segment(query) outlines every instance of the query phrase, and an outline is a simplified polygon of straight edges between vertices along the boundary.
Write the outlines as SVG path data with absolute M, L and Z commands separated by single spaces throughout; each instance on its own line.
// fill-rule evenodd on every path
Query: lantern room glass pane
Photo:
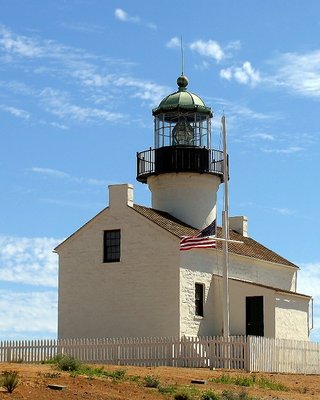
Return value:
M 170 146 L 185 146 L 210 148 L 210 138 L 211 134 L 210 129 L 210 117 L 204 114 L 191 112 L 193 113 L 179 113 L 161 114 L 155 117 L 155 136 L 154 140 L 155 148 Z

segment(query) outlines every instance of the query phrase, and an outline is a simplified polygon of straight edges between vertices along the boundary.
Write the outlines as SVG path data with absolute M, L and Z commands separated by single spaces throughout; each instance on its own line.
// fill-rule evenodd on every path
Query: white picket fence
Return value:
M 260 337 L 247 337 L 247 344 L 249 351 L 248 357 L 249 371 L 269 372 L 288 373 L 315 374 L 320 374 L 320 343 L 304 341 L 281 339 L 276 339 Z
M 227 340 L 221 337 L 187 337 L 147 338 L 87 339 L 36 340 L 26 341 L 6 341 L 0 342 L 0 362 L 17 362 L 22 361 L 28 363 L 42 362 L 51 358 L 58 354 L 67 354 L 75 357 L 83 362 L 92 363 L 123 365 L 156 366 L 206 367 L 242 369 L 246 369 L 246 337 L 231 337 Z
M 320 374 L 320 344 L 311 342 L 252 337 L 237 336 L 226 338 L 221 337 L 196 337 L 138 338 L 96 339 L 31 340 L 27 341 L 0 341 L 0 362 L 20 362 L 33 363 L 45 361 L 59 354 L 67 354 L 87 363 L 111 364 L 116 365 L 157 366 L 196 367 L 238 369 L 250 371 L 315 374 Z

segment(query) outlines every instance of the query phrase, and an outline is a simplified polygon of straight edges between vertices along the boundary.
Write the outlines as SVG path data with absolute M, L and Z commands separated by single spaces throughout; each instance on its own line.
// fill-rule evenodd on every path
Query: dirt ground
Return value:
M 126 379 L 116 382 L 109 378 L 98 378 L 90 379 L 85 376 L 72 377 L 66 372 L 59 372 L 49 365 L 6 364 L 2 363 L 0 367 L 0 372 L 15 370 L 19 372 L 19 384 L 12 394 L 7 393 L 4 389 L 0 388 L 0 399 L 31 400 L 69 400 L 73 399 L 106 400 L 123 400 L 127 399 L 140 400 L 172 399 L 173 395 L 163 395 L 156 389 L 143 387 L 143 378 L 147 375 L 157 376 L 163 386 L 176 384 L 186 386 L 194 385 L 200 390 L 206 390 L 211 389 L 218 393 L 227 390 L 239 393 L 244 389 L 247 393 L 261 399 L 276 400 L 293 400 L 320 399 L 320 376 L 312 375 L 256 374 L 259 376 L 263 376 L 285 385 L 289 389 L 285 391 L 272 391 L 267 389 L 251 388 L 243 388 L 239 386 L 219 384 L 207 382 L 206 384 L 191 384 L 191 380 L 206 380 L 217 377 L 223 373 L 234 375 L 247 375 L 248 373 L 236 371 L 211 370 L 196 368 L 150 367 L 128 367 L 104 366 L 105 370 L 112 371 L 120 368 L 126 370 L 126 377 L 135 376 L 135 379 Z M 53 390 L 47 387 L 51 384 L 67 386 L 62 390 Z

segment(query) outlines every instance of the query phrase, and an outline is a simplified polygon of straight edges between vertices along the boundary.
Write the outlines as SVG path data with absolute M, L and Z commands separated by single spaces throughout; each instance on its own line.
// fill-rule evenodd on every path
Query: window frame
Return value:
M 104 230 L 103 235 L 103 263 L 109 263 L 120 262 L 121 260 L 121 230 L 119 229 L 113 229 L 111 230 Z
M 204 317 L 204 306 L 205 290 L 205 286 L 204 284 L 199 282 L 195 282 L 194 291 L 194 302 L 195 312 L 194 310 L 195 317 Z

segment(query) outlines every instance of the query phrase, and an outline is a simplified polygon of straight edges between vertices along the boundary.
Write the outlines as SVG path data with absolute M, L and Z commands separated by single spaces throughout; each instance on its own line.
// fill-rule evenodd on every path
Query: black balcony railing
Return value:
M 223 151 L 215 150 L 205 148 L 181 146 L 167 146 L 155 149 L 149 148 L 151 149 L 138 153 L 137 154 L 137 180 L 146 184 L 147 178 L 151 175 L 174 172 L 188 172 L 207 173 L 217 175 L 223 178 Z

